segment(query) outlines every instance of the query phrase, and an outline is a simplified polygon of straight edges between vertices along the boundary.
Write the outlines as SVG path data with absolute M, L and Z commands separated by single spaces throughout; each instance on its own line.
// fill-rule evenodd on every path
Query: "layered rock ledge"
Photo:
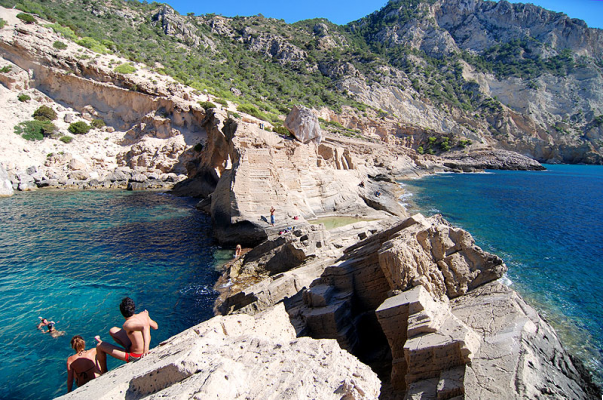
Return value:
M 408 218 L 356 223 L 348 227 L 327 231 L 320 225 L 269 237 L 265 242 L 227 265 L 218 287 L 227 287 L 216 308 L 226 316 L 217 316 L 164 342 L 138 363 L 124 365 L 62 398 L 130 399 L 135 398 L 242 398 L 409 399 L 501 399 L 552 398 L 593 399 L 602 395 L 583 366 L 566 352 L 553 329 L 519 295 L 498 280 L 507 269 L 501 259 L 478 248 L 467 232 L 452 226 L 439 216 L 426 218 L 418 214 Z

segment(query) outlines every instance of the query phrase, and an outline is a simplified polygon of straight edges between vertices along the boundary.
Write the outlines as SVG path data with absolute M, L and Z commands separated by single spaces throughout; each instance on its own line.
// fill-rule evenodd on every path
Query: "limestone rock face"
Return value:
M 261 53 L 274 59 L 280 64 L 298 64 L 306 59 L 307 53 L 278 35 L 268 34 L 264 32 L 258 32 L 251 27 L 245 27 L 242 32 L 242 40 L 247 43 L 250 49 L 255 52 Z
M 108 57 L 82 57 L 83 52 L 90 51 L 71 42 L 60 52 L 52 46 L 54 42 L 63 39 L 50 29 L 41 24 L 26 25 L 16 18 L 19 10 L 2 9 L 3 18 L 10 22 L 0 33 L 0 67 L 9 66 L 11 72 L 0 74 L 4 84 L 1 89 L 0 120 L 11 122 L 0 126 L 0 159 L 11 176 L 20 176 L 28 166 L 36 166 L 42 176 L 34 184 L 16 179 L 12 181 L 15 189 L 32 190 L 38 187 L 59 187 L 114 188 L 112 181 L 106 182 L 102 179 L 117 168 L 127 166 L 149 174 L 185 173 L 187 164 L 193 157 L 192 148 L 207 138 L 201 124 L 206 114 L 196 103 L 199 97 L 167 76 L 159 76 L 139 65 L 137 74 L 116 74 Z M 106 126 L 92 129 L 87 135 L 75 135 L 69 144 L 50 138 L 37 142 L 27 142 L 12 131 L 12 126 L 28 119 L 39 105 L 48 105 L 59 113 L 55 123 L 59 132 L 66 132 L 70 122 L 95 118 L 102 119 Z M 17 101 L 22 92 L 31 98 L 28 102 Z M 113 12 L 100 5 L 95 12 Z M 166 181 L 162 188 L 170 188 L 173 184 Z M 126 187 L 126 182 L 120 182 L 118 187 Z M 124 18 L 134 18 L 126 13 Z
M 592 399 L 601 397 L 601 390 L 593 384 L 583 366 L 567 353 L 554 330 L 513 290 L 497 281 L 487 284 L 451 301 L 450 304 L 453 314 L 481 336 L 482 345 L 473 355 L 471 365 L 466 368 L 463 378 L 465 397 L 473 399 L 490 398 L 494 399 L 552 398 Z
M 7 172 L 2 164 L 0 164 L 0 197 L 7 197 L 13 195 L 13 189 L 12 184 Z
M 298 335 L 336 339 L 340 346 L 375 368 L 388 368 L 391 372 L 384 385 L 381 398 L 390 399 L 482 398 L 505 399 L 535 398 L 544 393 L 557 397 L 585 399 L 598 397 L 599 389 L 593 385 L 583 367 L 566 353 L 550 326 L 512 290 L 497 281 L 507 269 L 499 258 L 476 247 L 469 233 L 448 225 L 440 216 L 427 218 L 416 215 L 391 225 L 383 230 L 357 237 L 360 241 L 343 250 L 343 254 L 332 261 L 319 257 L 298 267 L 230 293 L 219 312 L 255 314 L 283 301 Z M 338 239 L 332 235 L 330 241 L 333 245 Z
M 405 390 L 416 382 L 433 378 L 441 379 L 442 373 L 462 367 L 470 362 L 482 343 L 476 332 L 452 314 L 447 302 L 438 302 L 420 285 L 401 294 L 387 299 L 376 311 L 377 318 L 388 340 L 393 357 L 391 382 L 393 387 L 399 390 Z
M 211 110 L 202 124 L 208 136 L 203 149 L 196 158 L 186 165 L 191 179 L 175 188 L 178 193 L 206 198 L 211 196 L 210 205 L 205 200 L 202 207 L 211 213 L 215 236 L 223 244 L 256 245 L 282 230 L 322 216 L 344 215 L 365 216 L 405 215 L 405 211 L 397 200 L 398 186 L 394 183 L 377 181 L 369 183 L 369 176 L 384 169 L 386 158 L 393 164 L 413 166 L 412 160 L 406 155 L 393 155 L 379 146 L 380 151 L 364 141 L 357 143 L 338 143 L 332 139 L 318 147 L 313 144 L 304 144 L 262 129 L 258 124 L 230 118 L 222 110 Z M 383 193 L 378 206 L 366 200 L 365 193 L 372 193 L 379 187 Z M 270 207 L 275 206 L 275 226 L 269 225 Z M 364 190 L 358 186 L 364 179 L 367 183 Z
M 338 400 L 343 399 L 377 399 L 380 391 L 380 381 L 372 370 L 338 346 L 336 341 L 296 337 L 283 305 L 255 317 L 244 315 L 217 317 L 187 330 L 162 343 L 145 357 L 135 363 L 123 365 L 92 381 L 60 399 L 111 399 L 154 398 L 189 399 L 193 398 L 256 399 L 292 399 L 309 398 Z
M 284 126 L 300 141 L 305 144 L 311 142 L 318 144 L 320 144 L 322 137 L 322 133 L 318 119 L 310 109 L 302 106 L 294 106 L 285 121 Z
M 379 261 L 391 288 L 397 290 L 405 290 L 418 285 L 424 286 L 433 296 L 441 298 L 445 297 L 452 298 L 462 295 L 487 282 L 500 278 L 506 269 L 501 259 L 494 255 L 486 253 L 476 246 L 470 234 L 464 230 L 452 227 L 444 220 L 436 217 L 422 222 L 406 229 L 384 244 L 379 252 Z

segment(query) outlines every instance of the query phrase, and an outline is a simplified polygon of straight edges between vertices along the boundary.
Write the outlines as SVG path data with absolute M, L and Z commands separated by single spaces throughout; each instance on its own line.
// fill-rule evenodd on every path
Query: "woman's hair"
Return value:
M 81 351 L 85 350 L 85 342 L 83 338 L 79 335 L 76 335 L 72 337 L 71 342 L 71 347 L 78 353 Z

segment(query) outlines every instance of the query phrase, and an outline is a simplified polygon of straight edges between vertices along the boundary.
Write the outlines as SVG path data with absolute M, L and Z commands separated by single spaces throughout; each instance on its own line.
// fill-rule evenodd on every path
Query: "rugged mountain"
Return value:
M 438 154 L 456 148 L 497 148 L 519 152 L 543 162 L 601 163 L 603 124 L 603 35 L 601 30 L 588 28 L 583 22 L 531 5 L 487 2 L 479 0 L 412 0 L 390 1 L 383 9 L 346 26 L 338 26 L 321 19 L 290 24 L 261 16 L 226 18 L 214 15 L 180 15 L 168 6 L 156 3 L 146 4 L 133 1 L 112 1 L 97 3 L 81 0 L 65 0 L 48 2 L 1 0 L 0 4 L 23 9 L 55 21 L 55 30 L 97 39 L 102 51 L 112 51 L 140 62 L 197 89 L 239 104 L 240 109 L 278 125 L 293 104 L 303 104 L 320 110 L 326 128 L 336 130 L 348 135 L 388 138 L 422 153 Z

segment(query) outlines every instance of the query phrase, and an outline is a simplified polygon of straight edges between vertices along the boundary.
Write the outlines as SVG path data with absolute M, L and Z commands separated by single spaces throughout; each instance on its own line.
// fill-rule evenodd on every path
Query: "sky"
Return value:
M 336 24 L 343 25 L 368 15 L 380 9 L 387 4 L 387 0 L 306 0 L 302 1 L 282 0 L 224 0 L 212 1 L 174 0 L 157 0 L 158 2 L 169 4 L 181 14 L 185 15 L 190 12 L 199 15 L 213 13 L 227 17 L 240 16 L 250 16 L 260 14 L 264 16 L 279 19 L 284 19 L 288 24 L 301 20 L 315 18 L 325 18 Z M 553 11 L 562 12 L 573 18 L 585 20 L 589 27 L 603 29 L 603 0 L 533 0 L 529 1 L 520 1 L 534 4 Z M 513 0 L 512 4 L 521 2 Z

